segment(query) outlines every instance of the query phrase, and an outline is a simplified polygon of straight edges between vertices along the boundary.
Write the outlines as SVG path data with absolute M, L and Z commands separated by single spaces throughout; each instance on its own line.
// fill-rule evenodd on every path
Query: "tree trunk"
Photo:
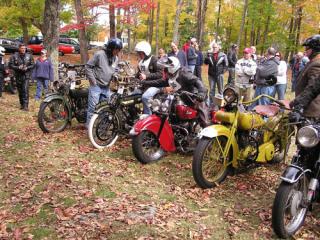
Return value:
M 197 3 L 198 8 L 197 11 L 197 20 L 198 18 L 197 25 L 197 37 L 199 45 L 200 46 L 202 46 L 203 38 L 203 34 L 204 30 L 205 20 L 207 8 L 207 0 L 198 0 Z
M 215 39 L 217 43 L 218 40 L 219 33 L 220 23 L 220 18 L 221 10 L 222 0 L 219 0 L 218 10 L 217 17 L 216 28 L 216 32 Z
M 180 15 L 182 10 L 183 0 L 177 0 L 177 5 L 176 3 L 177 8 L 175 17 L 173 33 L 173 42 L 174 42 L 178 43 L 179 41 L 179 29 L 180 19 Z
M 295 8 L 293 4 L 292 6 L 292 14 L 290 19 L 289 30 L 289 35 L 288 37 L 289 43 L 286 48 L 285 59 L 286 60 L 288 61 L 291 57 L 292 55 L 292 46 L 290 46 L 293 41 L 293 36 L 294 36 L 293 32 L 293 28 L 294 22 L 295 10 L 294 10 Z
M 295 47 L 295 51 L 297 51 L 299 43 L 300 37 L 301 22 L 302 22 L 303 9 L 301 5 L 298 9 L 297 18 L 297 27 L 296 32 Z
M 237 44 L 239 47 L 241 43 L 242 33 L 243 35 L 244 26 L 246 21 L 246 17 L 248 8 L 248 0 L 244 0 L 244 4 L 242 18 L 240 30 L 238 37 Z
M 255 30 L 254 26 L 255 28 L 254 24 L 254 20 L 252 19 L 251 25 L 250 38 L 250 44 L 251 46 L 255 45 Z
M 156 54 L 158 54 L 159 46 L 159 26 L 160 10 L 160 1 L 158 1 L 157 5 L 156 20 L 156 41 L 155 39 L 156 43 Z
M 20 22 L 23 33 L 23 42 L 27 45 L 29 41 L 28 25 L 24 18 L 20 18 Z
M 44 46 L 48 51 L 48 56 L 50 57 L 54 67 L 54 79 L 58 81 L 58 54 L 59 32 L 59 18 L 60 4 L 60 0 L 45 0 L 44 18 L 43 16 L 44 22 L 42 31 L 44 42 Z
M 77 20 L 78 24 L 82 25 L 82 27 L 79 31 L 79 39 L 80 47 L 81 63 L 83 64 L 87 63 L 88 59 L 89 59 L 88 50 L 88 42 L 86 36 L 86 27 L 84 23 L 83 16 L 83 11 L 82 7 L 81 0 L 74 0 L 75 7 L 77 18 Z
M 269 29 L 271 17 L 270 13 L 268 13 L 267 20 L 265 25 L 265 29 L 263 37 L 262 46 L 261 53 L 262 55 L 265 49 L 265 45 L 267 41 L 267 35 L 269 31 Z M 272 0 L 270 0 L 269 5 L 271 8 L 272 4 Z
M 149 27 L 149 34 L 148 36 L 149 42 L 152 46 L 153 34 L 154 18 L 154 8 L 151 8 L 150 13 L 150 19 L 148 29 Z
M 109 17 L 110 33 L 110 38 L 112 38 L 116 37 L 116 32 L 115 15 L 115 8 L 113 4 L 110 4 L 109 7 Z

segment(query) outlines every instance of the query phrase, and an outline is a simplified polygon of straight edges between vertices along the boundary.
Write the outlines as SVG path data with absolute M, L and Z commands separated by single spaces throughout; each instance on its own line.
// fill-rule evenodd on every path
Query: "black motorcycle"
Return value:
M 320 188 L 319 184 L 320 178 L 320 122 L 314 122 L 304 119 L 298 125 L 298 130 L 296 136 L 296 140 L 297 150 L 290 165 L 285 170 L 281 177 L 282 182 L 277 190 L 272 211 L 272 227 L 277 235 L 282 238 L 288 238 L 295 234 L 300 228 L 303 225 L 307 212 L 312 209 L 312 204 L 319 199 Z
M 82 123 L 86 122 L 87 109 L 88 103 L 88 89 L 81 86 L 81 80 L 76 80 L 72 78 L 67 78 L 66 81 L 58 81 L 54 83 L 54 87 L 55 91 L 47 94 L 45 98 L 41 104 L 38 114 L 38 122 L 39 126 L 43 132 L 47 133 L 51 133 L 60 132 L 64 130 L 74 117 L 78 122 Z

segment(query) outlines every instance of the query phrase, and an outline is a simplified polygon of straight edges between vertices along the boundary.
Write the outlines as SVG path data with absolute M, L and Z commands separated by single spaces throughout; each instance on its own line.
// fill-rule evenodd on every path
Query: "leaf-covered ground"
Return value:
M 173 154 L 154 164 L 142 165 L 135 160 L 132 154 L 130 140 L 122 138 L 112 149 L 98 150 L 93 148 L 82 125 L 74 121 L 64 132 L 57 134 L 43 134 L 37 124 L 38 105 L 30 98 L 30 112 L 24 112 L 18 109 L 18 95 L 4 94 L 0 101 L 0 239 L 180 239 L 276 239 L 271 227 L 271 207 L 280 175 L 285 165 L 265 165 L 228 178 L 223 184 L 212 190 L 202 190 L 196 186 L 191 173 L 191 156 Z M 303 229 L 297 234 L 295 239 L 320 239 L 320 231 L 319 210 L 309 214 Z M 34 85 L 31 90 L 34 94 Z

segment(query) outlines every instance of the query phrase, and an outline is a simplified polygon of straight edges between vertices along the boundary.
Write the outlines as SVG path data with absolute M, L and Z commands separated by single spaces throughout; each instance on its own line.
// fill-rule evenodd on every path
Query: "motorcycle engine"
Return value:
M 87 110 L 87 106 L 88 102 L 87 103 L 87 98 L 80 98 L 76 100 L 76 107 L 75 116 L 78 122 L 83 123 L 87 122 L 86 121 Z
M 239 133 L 239 138 L 238 140 L 241 153 L 241 155 L 240 153 L 241 159 L 245 159 L 251 161 L 255 161 L 258 156 L 259 152 L 259 147 L 263 142 L 263 131 L 257 130 L 252 130 L 250 131 L 244 131 Z

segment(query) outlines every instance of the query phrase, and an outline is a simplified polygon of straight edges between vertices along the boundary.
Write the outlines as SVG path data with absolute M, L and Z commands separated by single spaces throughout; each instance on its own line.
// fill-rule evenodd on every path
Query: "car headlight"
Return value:
M 232 88 L 226 88 L 223 93 L 223 97 L 227 104 L 228 102 L 228 104 L 232 103 L 237 100 L 238 95 L 237 95 L 236 91 Z
M 315 146 L 319 143 L 320 139 L 320 137 L 319 130 L 315 128 L 312 126 L 306 126 L 301 128 L 300 128 L 297 133 L 297 140 L 302 147 L 311 148 Z

